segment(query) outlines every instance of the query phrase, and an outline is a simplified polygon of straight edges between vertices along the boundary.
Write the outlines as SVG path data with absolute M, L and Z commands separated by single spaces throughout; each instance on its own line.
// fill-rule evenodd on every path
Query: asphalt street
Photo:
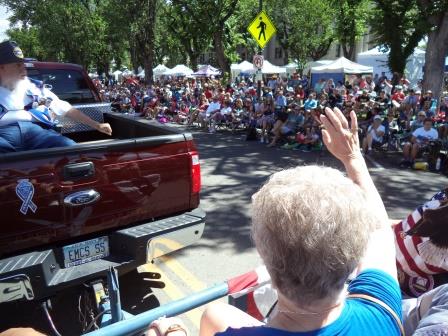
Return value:
M 326 151 L 309 153 L 278 148 L 268 148 L 264 145 L 254 141 L 247 142 L 243 133 L 233 134 L 224 130 L 213 135 L 190 128 L 199 149 L 202 174 L 201 206 L 207 213 L 206 229 L 202 238 L 198 243 L 174 254 L 159 264 L 164 277 L 170 279 L 170 286 L 177 288 L 180 293 L 187 295 L 253 269 L 261 264 L 250 237 L 250 203 L 251 197 L 270 175 L 280 170 L 300 165 L 324 165 L 342 169 L 342 165 Z M 447 177 L 436 173 L 399 168 L 400 157 L 398 153 L 385 154 L 374 152 L 367 159 L 369 169 L 384 201 L 390 218 L 402 219 L 412 210 L 448 183 Z M 195 331 L 198 326 L 200 312 L 194 311 L 183 318 L 187 325 Z M 168 290 L 156 290 L 156 294 L 162 303 L 172 300 L 173 296 L 167 296 Z M 182 268 L 169 266 L 174 262 Z
M 342 169 L 342 165 L 326 151 L 308 153 L 277 148 L 268 148 L 264 145 L 254 141 L 246 142 L 244 133 L 221 131 L 215 134 L 208 134 L 194 128 L 185 130 L 185 127 L 175 126 L 182 130 L 193 134 L 199 151 L 202 174 L 201 206 L 207 213 L 206 229 L 200 242 L 158 260 L 155 265 L 141 266 L 140 271 L 154 271 L 161 274 L 160 281 L 147 281 L 143 275 L 131 274 L 120 279 L 121 297 L 124 308 L 135 314 L 172 301 L 177 300 L 230 278 L 252 270 L 261 264 L 250 237 L 250 198 L 272 173 L 295 166 L 313 164 L 330 166 Z M 440 189 L 447 186 L 448 177 L 438 174 L 399 168 L 400 155 L 396 154 L 374 153 L 367 159 L 368 166 L 387 208 L 390 218 L 400 219 Z M 77 323 L 79 317 L 76 309 L 78 302 L 56 301 L 54 311 L 60 315 L 56 317 L 56 324 L 63 335 L 79 335 L 79 331 L 70 325 Z M 49 332 L 48 326 L 39 307 L 31 307 L 25 311 L 17 307 L 17 311 L 8 313 L 26 320 L 28 325 Z M 182 319 L 191 331 L 191 335 L 197 335 L 201 315 L 203 307 L 181 315 Z M 67 292 L 67 297 L 75 297 Z

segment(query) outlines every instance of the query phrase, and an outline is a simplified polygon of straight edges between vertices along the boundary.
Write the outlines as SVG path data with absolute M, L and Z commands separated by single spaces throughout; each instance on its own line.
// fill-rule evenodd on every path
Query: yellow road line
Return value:
M 174 284 L 169 278 L 161 269 L 157 267 L 157 271 L 162 275 L 161 281 L 165 284 L 165 288 L 163 290 L 170 299 L 174 301 L 184 298 L 186 295 L 176 286 Z M 199 329 L 200 321 L 202 312 L 198 308 L 188 312 L 184 314 L 191 322 L 195 327 Z M 145 265 L 141 267 L 147 271 L 154 271 L 154 266 L 150 265 Z
M 197 292 L 202 290 L 208 287 L 202 282 L 198 279 L 188 270 L 179 262 L 174 258 L 168 255 L 167 256 L 163 256 L 159 258 L 159 262 L 163 263 L 167 267 L 181 279 L 192 291 Z

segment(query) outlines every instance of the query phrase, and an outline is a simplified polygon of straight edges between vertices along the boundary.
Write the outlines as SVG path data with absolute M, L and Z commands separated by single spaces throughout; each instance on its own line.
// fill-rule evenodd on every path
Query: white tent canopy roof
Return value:
M 238 64 L 232 64 L 231 66 L 231 70 L 237 70 L 243 72 L 254 72 L 254 68 L 253 64 L 245 60 Z
M 389 52 L 382 52 L 380 47 L 376 47 L 364 52 L 357 54 L 357 59 L 359 63 L 364 65 L 373 67 L 373 73 L 380 75 L 383 71 L 391 79 L 392 74 L 389 68 L 388 63 L 388 56 Z M 425 51 L 417 47 L 407 60 L 406 64 L 405 73 L 408 80 L 414 85 L 423 77 L 423 68 L 425 61 Z
M 353 62 L 349 60 L 344 57 L 340 57 L 332 62 L 331 63 L 310 68 L 312 73 L 339 73 L 352 74 L 369 73 L 373 73 L 373 67 L 368 66 L 364 66 L 360 64 Z
M 217 72 L 220 70 L 216 68 L 211 65 L 207 64 L 205 64 L 203 65 L 198 66 L 198 71 L 202 69 L 206 69 L 211 70 Z
M 162 64 L 157 65 L 153 70 L 153 73 L 156 74 L 162 74 L 171 69 L 169 69 L 169 68 Z
M 286 73 L 286 68 L 277 66 L 270 63 L 269 61 L 265 60 L 264 59 L 262 69 L 261 69 L 263 74 L 275 74 Z
M 371 49 L 361 53 L 358 53 L 358 57 L 361 56 L 380 56 L 389 54 L 389 51 L 382 51 L 380 47 L 378 46 Z M 416 47 L 413 54 L 416 55 L 425 55 L 425 51 L 421 49 L 417 48 Z
M 185 76 L 188 76 L 192 74 L 193 72 L 193 70 L 182 64 L 180 65 L 176 65 L 175 67 L 164 72 L 164 75 Z

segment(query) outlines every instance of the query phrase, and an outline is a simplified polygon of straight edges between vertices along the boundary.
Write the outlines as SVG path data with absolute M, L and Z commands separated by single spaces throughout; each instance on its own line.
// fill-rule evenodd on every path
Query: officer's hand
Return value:
M 112 129 L 109 123 L 99 123 L 96 128 L 99 132 L 101 132 L 110 136 L 112 135 Z

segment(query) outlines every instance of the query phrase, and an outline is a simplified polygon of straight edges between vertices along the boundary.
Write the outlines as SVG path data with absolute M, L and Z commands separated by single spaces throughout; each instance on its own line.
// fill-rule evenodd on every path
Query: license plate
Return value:
M 109 247 L 108 236 L 104 237 L 101 237 L 86 241 L 70 245 L 63 247 L 64 260 L 64 264 L 66 268 L 86 263 L 105 257 L 109 255 Z

